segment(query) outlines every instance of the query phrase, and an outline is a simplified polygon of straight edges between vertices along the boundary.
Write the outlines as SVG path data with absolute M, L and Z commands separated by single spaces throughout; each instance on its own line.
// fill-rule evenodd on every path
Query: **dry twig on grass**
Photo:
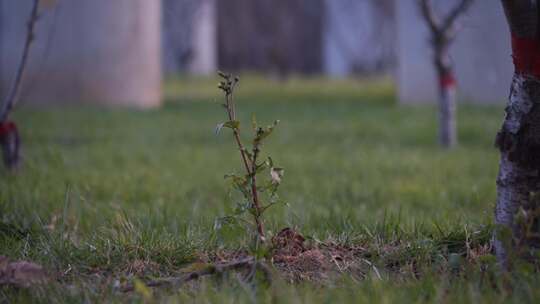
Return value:
M 269 281 L 271 280 L 270 269 L 263 263 L 254 259 L 253 256 L 239 260 L 220 264 L 213 264 L 207 265 L 200 270 L 189 272 L 179 277 L 165 278 L 144 283 L 148 287 L 176 286 L 184 284 L 202 277 L 213 275 L 219 275 L 231 271 L 250 270 L 250 276 L 255 270 L 260 269 L 265 274 L 265 278 Z M 135 286 L 130 284 L 121 288 L 121 291 L 126 292 L 134 291 Z

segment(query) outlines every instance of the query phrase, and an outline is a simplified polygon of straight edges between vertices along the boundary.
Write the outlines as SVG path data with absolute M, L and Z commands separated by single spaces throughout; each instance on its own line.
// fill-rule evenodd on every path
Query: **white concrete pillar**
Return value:
M 192 38 L 192 45 L 193 49 L 192 56 L 189 66 L 189 70 L 192 74 L 199 75 L 210 75 L 216 72 L 217 68 L 217 23 L 216 0 L 202 0 L 198 8 L 195 12 Z
M 145 108 L 160 105 L 161 98 L 161 0 L 61 0 L 56 7 L 42 12 L 42 16 L 37 25 L 36 40 L 32 48 L 22 92 L 22 100 L 26 102 L 39 103 L 97 103 Z M 0 0 L 0 18 L 1 23 L 0 36 L 0 67 L 3 92 L 9 84 L 18 63 L 25 36 L 26 28 L 25 24 L 30 11 L 31 0 Z

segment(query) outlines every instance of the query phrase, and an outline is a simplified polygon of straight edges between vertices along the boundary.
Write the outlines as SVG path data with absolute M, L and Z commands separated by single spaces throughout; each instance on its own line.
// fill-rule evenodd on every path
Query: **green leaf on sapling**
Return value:
M 239 128 L 240 124 L 240 122 L 235 120 L 233 121 L 228 121 L 224 123 L 221 123 L 217 125 L 215 131 L 216 135 L 220 133 L 220 131 L 224 128 L 229 128 L 235 130 Z

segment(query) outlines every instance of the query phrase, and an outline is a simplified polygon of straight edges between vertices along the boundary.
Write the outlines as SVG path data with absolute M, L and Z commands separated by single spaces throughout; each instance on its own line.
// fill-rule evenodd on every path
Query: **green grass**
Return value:
M 399 302 L 405 300 L 413 302 L 473 302 L 530 301 L 539 299 L 538 276 L 522 274 L 516 280 L 520 287 L 508 294 L 498 281 L 486 284 L 479 266 L 465 263 L 463 274 L 454 275 L 446 270 L 452 253 L 464 254 L 466 240 L 483 244 L 489 241 L 495 198 L 495 182 L 498 154 L 493 147 L 493 140 L 502 119 L 502 106 L 459 105 L 460 148 L 447 152 L 436 145 L 436 109 L 432 106 L 403 106 L 395 103 L 393 87 L 386 81 L 292 79 L 284 83 L 269 81 L 253 75 L 245 75 L 237 92 L 241 120 L 248 122 L 253 112 L 262 123 L 279 119 L 281 123 L 265 148 L 286 171 L 281 196 L 291 207 L 277 207 L 268 213 L 267 224 L 272 231 L 291 225 L 313 239 L 364 245 L 372 255 L 371 261 L 383 270 L 394 259 L 403 269 L 414 260 L 424 270 L 422 278 L 416 278 L 405 271 L 384 271 L 382 280 L 372 277 L 359 282 L 345 276 L 322 289 L 309 284 L 291 285 L 279 282 L 270 287 L 253 290 L 232 280 L 223 286 L 206 279 L 199 289 L 156 290 L 153 295 L 160 300 L 229 303 L 259 299 L 269 302 Z M 228 133 L 214 134 L 214 126 L 225 119 L 216 80 L 179 78 L 168 82 L 165 88 L 166 103 L 161 109 L 148 111 L 58 106 L 45 109 L 22 108 L 15 114 L 23 135 L 24 166 L 14 175 L 0 170 L 0 255 L 36 261 L 58 275 L 59 279 L 49 285 L 31 290 L 0 289 L 0 298 L 22 301 L 114 301 L 141 300 L 138 294 L 123 295 L 113 290 L 114 281 L 133 280 L 131 266 L 137 259 L 154 266 L 143 277 L 171 275 L 200 256 L 224 248 L 240 248 L 247 242 L 241 235 L 216 240 L 213 225 L 215 218 L 228 214 L 235 204 L 228 195 L 223 175 L 240 169 L 240 159 Z M 400 249 L 390 254 L 383 248 L 390 244 Z

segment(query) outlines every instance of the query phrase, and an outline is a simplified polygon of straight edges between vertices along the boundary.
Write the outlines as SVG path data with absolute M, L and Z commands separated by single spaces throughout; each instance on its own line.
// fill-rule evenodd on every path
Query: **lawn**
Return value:
M 223 175 L 241 170 L 239 155 L 226 129 L 218 137 L 214 132 L 216 124 L 225 120 L 216 79 L 177 78 L 169 80 L 165 86 L 165 105 L 160 109 L 145 111 L 90 107 L 58 106 L 42 109 L 23 106 L 16 113 L 24 141 L 24 164 L 15 175 L 0 170 L 0 255 L 37 262 L 55 276 L 48 284 L 27 290 L 4 287 L 0 290 L 0 300 L 52 302 L 157 301 L 214 303 L 261 302 L 449 302 L 526 302 L 540 299 L 540 276 L 524 271 L 512 278 L 497 275 L 489 249 L 479 252 L 489 244 L 495 199 L 495 180 L 499 158 L 492 142 L 502 120 L 503 106 L 459 105 L 459 148 L 447 152 L 437 146 L 436 108 L 432 106 L 405 106 L 396 104 L 393 86 L 386 80 L 356 80 L 292 79 L 280 82 L 245 74 L 237 91 L 240 120 L 248 123 L 253 112 L 261 122 L 282 121 L 264 148 L 286 172 L 279 195 L 288 204 L 274 207 L 267 215 L 267 229 L 274 233 L 285 227 L 293 227 L 313 243 L 329 243 L 362 248 L 363 276 L 345 272 L 320 282 L 305 281 L 292 284 L 278 277 L 269 287 L 263 284 L 247 285 L 233 276 L 222 281 L 210 279 L 177 288 L 140 289 L 127 295 L 118 290 L 119 285 L 176 275 L 192 263 L 243 249 L 249 244 L 244 234 L 236 228 L 214 229 L 215 220 L 230 213 L 235 206 Z

